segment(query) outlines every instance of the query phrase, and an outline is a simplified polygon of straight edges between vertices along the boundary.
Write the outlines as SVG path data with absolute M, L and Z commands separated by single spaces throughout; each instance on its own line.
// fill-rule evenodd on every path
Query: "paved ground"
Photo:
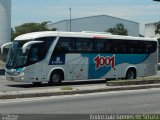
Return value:
M 64 86 L 76 87 L 74 88 L 81 86 L 91 86 L 89 87 L 97 85 L 101 86 L 105 86 L 106 85 L 105 82 L 106 82 L 105 80 L 91 81 L 92 82 L 88 81 L 72 82 L 63 82 L 61 86 L 50 86 L 46 83 L 44 83 L 38 86 L 35 86 L 31 83 L 21 83 L 17 82 L 7 81 L 4 76 L 0 76 L 0 92 L 6 92 L 15 91 L 30 90 L 34 90 L 47 89 L 56 88 L 60 88 Z
M 122 91 L 110 92 L 98 93 L 90 94 L 76 95 L 60 96 L 36 98 L 27 99 L 5 100 L 0 100 L 0 113 L 5 113 L 24 114 L 92 114 L 96 113 L 97 114 L 99 113 L 104 114 L 108 113 L 109 114 L 153 114 L 160 113 L 160 100 L 159 102 L 160 96 L 160 89 L 154 89 L 139 90 L 129 91 Z
M 61 86 L 50 86 L 46 83 L 41 84 L 43 85 L 37 86 L 32 85 L 34 84 L 28 83 L 22 83 L 7 81 L 4 76 L 1 76 L 0 79 L 0 99 L 10 99 L 17 98 L 36 97 L 61 95 L 76 94 L 80 94 L 98 92 L 114 91 L 125 90 L 129 90 L 142 89 L 155 88 L 159 88 L 160 86 L 160 84 L 156 84 L 150 85 L 149 84 L 143 85 L 117 86 L 106 86 L 105 80 L 97 81 L 93 81 L 69 82 L 63 82 Z M 61 88 L 67 87 L 65 86 L 73 88 L 73 90 L 61 90 Z M 151 76 L 150 78 L 157 77 L 159 78 L 160 77 L 160 73 L 158 72 L 159 73 L 155 76 Z

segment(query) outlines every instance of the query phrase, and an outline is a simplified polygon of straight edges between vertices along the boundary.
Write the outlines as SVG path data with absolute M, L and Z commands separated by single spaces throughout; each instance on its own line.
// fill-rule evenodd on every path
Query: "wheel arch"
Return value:
M 137 78 L 137 70 L 136 66 L 128 66 L 125 72 L 125 76 L 127 74 L 128 70 L 134 70 L 134 71 L 136 75 Z
M 65 79 L 64 69 L 60 67 L 55 67 L 57 68 L 52 68 L 49 72 L 48 77 L 47 75 L 47 80 L 50 81 L 50 78 L 53 72 L 58 71 L 62 72 L 63 74 L 63 79 Z

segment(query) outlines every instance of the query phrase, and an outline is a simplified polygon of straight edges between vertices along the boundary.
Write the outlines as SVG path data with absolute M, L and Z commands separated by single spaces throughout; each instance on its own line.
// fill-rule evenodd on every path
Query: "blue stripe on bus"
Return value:
M 114 54 L 116 55 L 112 54 L 98 54 L 100 55 L 94 54 L 82 54 L 82 56 L 87 57 L 88 57 L 89 61 L 88 79 L 97 79 L 102 77 L 112 69 L 111 67 L 113 66 L 109 65 L 111 66 L 103 66 L 98 69 L 96 69 L 96 65 L 94 60 L 96 56 L 100 56 L 103 57 L 107 56 L 110 57 L 114 56 L 115 58 L 115 66 L 116 66 L 123 63 L 135 64 L 139 64 L 145 61 L 149 55 L 150 54 Z

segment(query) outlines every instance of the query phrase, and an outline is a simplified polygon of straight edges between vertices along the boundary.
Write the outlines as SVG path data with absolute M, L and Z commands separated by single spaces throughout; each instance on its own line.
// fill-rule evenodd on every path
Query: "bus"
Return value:
M 157 39 L 151 38 L 147 38 L 127 36 L 114 35 L 101 33 L 92 32 L 71 32 L 49 31 L 42 32 L 37 32 L 29 33 L 16 37 L 13 42 L 7 43 L 1 46 L 1 51 L 2 53 L 5 46 L 10 46 L 7 59 L 5 71 L 5 75 L 7 80 L 20 82 L 31 82 L 35 84 L 44 82 L 48 82 L 50 84 L 59 84 L 63 81 L 87 80 L 108 79 L 134 79 L 137 77 L 151 76 L 152 75 L 157 74 L 158 62 L 158 44 Z

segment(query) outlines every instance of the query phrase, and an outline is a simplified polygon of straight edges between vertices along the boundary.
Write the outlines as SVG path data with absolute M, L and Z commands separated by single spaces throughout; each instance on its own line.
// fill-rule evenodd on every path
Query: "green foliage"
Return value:
M 115 27 L 111 28 L 110 28 L 107 30 L 105 31 L 115 35 L 128 35 L 128 30 L 126 29 L 125 28 L 123 24 L 117 24 Z
M 61 90 L 73 90 L 73 88 L 68 86 L 64 87 L 62 87 Z
M 160 20 L 159 22 L 155 24 L 156 28 L 155 30 L 155 34 L 160 34 Z
M 11 40 L 12 40 L 16 37 L 23 34 L 32 32 L 45 31 L 55 31 L 56 29 L 57 28 L 49 29 L 46 27 L 48 23 L 49 22 L 43 22 L 41 23 L 25 23 L 19 26 L 18 26 L 13 29 L 12 27 L 11 32 Z

